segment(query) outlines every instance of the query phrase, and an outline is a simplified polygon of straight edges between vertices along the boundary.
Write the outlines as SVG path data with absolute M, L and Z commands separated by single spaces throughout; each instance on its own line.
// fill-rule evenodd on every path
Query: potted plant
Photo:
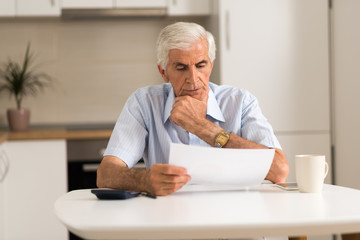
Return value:
M 7 115 L 10 131 L 24 131 L 28 129 L 30 118 L 30 112 L 28 109 L 22 108 L 22 101 L 25 96 L 30 95 L 35 95 L 41 90 L 45 87 L 49 85 L 51 78 L 50 76 L 44 73 L 39 73 L 34 71 L 30 66 L 32 63 L 34 58 L 32 53 L 30 53 L 30 43 L 28 43 L 25 54 L 24 60 L 22 64 L 21 64 L 10 59 L 3 66 L 3 68 L 0 68 L 0 93 L 4 91 L 9 93 L 10 97 L 14 95 L 16 103 L 16 108 L 12 108 L 7 110 Z

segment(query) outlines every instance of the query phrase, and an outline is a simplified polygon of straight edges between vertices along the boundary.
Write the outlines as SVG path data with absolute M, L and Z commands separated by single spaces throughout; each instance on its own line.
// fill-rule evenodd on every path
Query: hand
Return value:
M 285 182 L 287 177 L 289 173 L 289 166 L 287 160 L 283 151 L 279 149 L 275 149 L 275 155 L 272 164 L 268 173 L 265 179 L 268 180 L 272 181 L 274 183 Z
M 202 128 L 204 120 L 206 120 L 207 98 L 202 101 L 196 99 L 190 96 L 182 96 L 180 97 L 176 97 L 169 119 L 175 124 L 194 134 L 198 127 Z
M 158 196 L 165 196 L 177 191 L 185 185 L 191 178 L 187 173 L 187 169 L 166 164 L 154 164 L 148 172 L 147 177 L 147 186 L 149 192 Z

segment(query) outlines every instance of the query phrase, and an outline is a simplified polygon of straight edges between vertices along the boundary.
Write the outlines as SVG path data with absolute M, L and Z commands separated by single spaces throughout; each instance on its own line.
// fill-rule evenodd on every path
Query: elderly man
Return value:
M 271 167 L 265 178 L 273 182 L 281 182 L 285 181 L 289 171 L 288 163 L 283 153 L 270 125 L 262 114 L 256 98 L 245 90 L 226 86 L 219 86 L 209 82 L 215 58 L 215 44 L 213 36 L 199 24 L 179 22 L 165 27 L 159 34 L 157 45 L 158 69 L 165 83 L 161 85 L 147 87 L 139 89 L 130 96 L 117 121 L 102 161 L 97 172 L 98 176 L 97 181 L 98 187 L 104 187 L 148 192 L 157 195 L 168 195 L 178 190 L 191 179 L 186 169 L 168 164 L 170 142 L 213 147 L 253 149 L 274 148 L 275 154 Z M 147 169 L 131 169 L 143 156 Z

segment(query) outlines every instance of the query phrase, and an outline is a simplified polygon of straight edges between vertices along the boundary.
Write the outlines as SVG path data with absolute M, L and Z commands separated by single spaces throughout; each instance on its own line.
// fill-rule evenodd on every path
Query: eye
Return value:
M 203 68 L 207 66 L 207 61 L 202 61 L 196 64 L 197 69 L 198 68 Z
M 177 65 L 176 68 L 176 70 L 181 71 L 182 71 L 186 70 L 186 66 L 184 65 Z

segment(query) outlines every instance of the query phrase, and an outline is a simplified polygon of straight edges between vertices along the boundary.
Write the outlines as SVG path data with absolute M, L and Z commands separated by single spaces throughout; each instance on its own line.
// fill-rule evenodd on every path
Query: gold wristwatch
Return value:
M 222 148 L 228 141 L 230 137 L 231 132 L 226 130 L 223 130 L 223 131 L 219 133 L 216 137 L 215 142 L 215 147 Z

